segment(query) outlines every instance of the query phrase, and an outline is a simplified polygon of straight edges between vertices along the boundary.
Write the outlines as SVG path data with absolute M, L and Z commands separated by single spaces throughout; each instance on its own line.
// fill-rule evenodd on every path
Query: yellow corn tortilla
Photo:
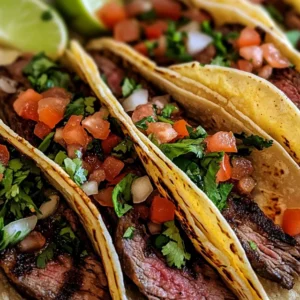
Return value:
M 62 194 L 70 206 L 77 214 L 87 233 L 95 251 L 102 260 L 107 278 L 112 299 L 126 299 L 123 277 L 118 257 L 112 242 L 111 237 L 103 221 L 101 216 L 96 207 L 92 202 L 85 194 L 71 179 L 62 169 L 41 152 L 15 133 L 0 120 L 0 136 L 4 139 L 19 151 L 33 160 L 41 170 L 51 185 Z M 1 280 L 0 291 L 0 296 L 10 297 L 6 299 L 19 299 L 14 297 L 15 293 L 14 289 L 6 282 Z
M 162 172 L 160 178 L 181 207 L 183 205 L 189 209 L 189 226 L 192 230 L 196 224 L 197 243 L 193 240 L 195 247 L 206 257 L 211 249 L 206 247 L 210 243 L 215 247 L 216 261 L 221 262 L 227 260 L 236 272 L 231 276 L 239 275 L 240 282 L 230 282 L 224 273 L 220 264 L 215 261 L 209 260 L 219 271 L 222 276 L 238 294 L 242 291 L 245 296 L 249 297 L 248 291 L 245 295 L 245 289 L 250 290 L 254 299 L 266 297 L 256 275 L 252 269 L 238 240 L 219 211 L 202 191 L 153 144 L 136 128 L 131 119 L 127 114 L 101 78 L 97 67 L 90 57 L 85 54 L 83 50 L 76 42 L 71 42 L 71 51 L 81 65 L 87 79 L 96 94 L 107 106 L 119 111 L 119 118 L 128 129 L 130 135 L 137 135 L 148 148 L 149 154 L 148 159 L 152 160 L 157 169 L 159 165 Z M 256 134 L 267 139 L 272 138 L 260 128 L 249 118 L 240 113 L 239 119 L 232 116 L 222 107 L 189 91 L 189 87 L 193 81 L 165 68 L 155 67 L 155 64 L 136 52 L 129 46 L 110 39 L 98 39 L 90 42 L 87 47 L 90 50 L 102 50 L 109 51 L 114 55 L 122 58 L 126 67 L 136 70 L 148 81 L 156 85 L 162 90 L 171 95 L 185 110 L 188 116 L 196 120 L 207 129 L 215 131 L 223 130 L 237 132 L 245 132 L 249 134 Z M 283 211 L 288 207 L 297 207 L 300 199 L 300 189 L 297 185 L 300 179 L 299 167 L 290 157 L 279 143 L 275 141 L 273 146 L 260 152 L 254 151 L 251 157 L 255 167 L 254 177 L 258 183 L 254 193 L 254 199 L 268 216 L 278 223 L 280 223 Z M 222 102 L 227 100 L 205 87 L 207 96 L 218 99 Z M 271 296 L 274 288 L 282 290 L 277 284 L 271 283 L 271 290 L 267 290 Z M 246 280 L 251 280 L 253 289 L 247 284 Z M 234 245 L 236 251 L 232 252 L 229 245 Z M 147 171 L 152 172 L 148 164 Z

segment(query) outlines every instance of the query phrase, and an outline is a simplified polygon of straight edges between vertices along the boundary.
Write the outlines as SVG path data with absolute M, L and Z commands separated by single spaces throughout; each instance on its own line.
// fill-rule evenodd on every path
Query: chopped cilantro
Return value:
M 130 138 L 125 138 L 124 140 L 120 142 L 117 146 L 113 148 L 111 155 L 116 157 L 120 159 L 124 158 L 130 155 L 133 148 L 133 143 Z
M 50 243 L 46 248 L 42 250 L 42 251 L 37 257 L 37 267 L 43 269 L 44 269 L 49 261 L 53 259 L 55 250 L 56 250 L 56 244 L 54 243 Z
M 300 30 L 293 30 L 286 32 L 286 35 L 291 44 L 295 47 L 298 45 L 300 38 Z
M 5 168 L 1 162 L 0 163 L 0 174 L 3 174 L 5 170 Z
M 93 114 L 95 111 L 94 106 L 96 99 L 95 97 L 86 97 L 85 99 L 84 97 L 84 101 L 85 109 L 86 113 L 91 114 Z
M 48 21 L 52 19 L 53 18 L 52 14 L 50 10 L 49 10 L 42 12 L 41 17 L 41 19 L 44 21 Z
M 102 161 L 104 157 L 102 148 L 101 143 L 102 142 L 98 139 L 93 139 L 91 143 L 88 146 L 88 153 L 92 153 L 92 155 L 95 155 Z
M 117 184 L 113 190 L 112 194 L 112 198 L 115 212 L 119 218 L 129 211 L 132 207 L 131 205 L 127 204 L 131 199 L 131 186 L 133 181 L 137 176 L 131 173 L 129 173 Z
M 131 95 L 135 90 L 140 89 L 141 89 L 141 85 L 136 83 L 134 79 L 126 77 L 123 82 L 122 85 L 122 93 L 123 97 L 127 97 Z
M 197 158 L 201 158 L 203 156 L 204 150 L 203 140 L 204 139 L 201 138 L 197 139 L 186 139 L 179 141 L 175 143 L 161 144 L 160 147 L 161 151 L 171 160 L 182 155 L 190 153 L 194 153 Z
M 131 226 L 129 226 L 126 230 L 124 234 L 123 235 L 124 238 L 131 239 L 133 238 L 133 234 L 134 234 L 135 227 Z
M 176 23 L 172 21 L 170 21 L 166 32 L 167 48 L 166 52 L 166 56 L 172 59 L 178 60 L 183 62 L 192 60 L 192 56 L 187 53 L 186 45 L 185 41 L 187 37 L 187 32 L 177 31 L 176 27 Z
M 210 63 L 212 65 L 216 65 L 221 66 L 228 67 L 230 66 L 230 62 L 226 57 L 219 55 L 218 54 L 215 58 L 214 57 Z
M 148 55 L 150 56 L 154 56 L 154 51 L 158 46 L 158 42 L 156 41 L 147 41 L 149 40 L 145 41 L 145 45 L 147 49 Z
M 42 53 L 35 56 L 30 62 L 23 70 L 23 72 L 27 77 L 33 88 L 38 92 L 42 92 L 50 88 L 55 87 L 61 87 L 67 89 L 70 84 L 70 77 L 68 73 L 61 71 L 58 65 L 52 61 Z
M 258 150 L 263 150 L 264 148 L 268 148 L 272 146 L 273 144 L 273 140 L 270 140 L 264 139 L 261 137 L 257 135 L 253 135 L 245 136 L 247 135 L 243 132 L 240 134 L 234 134 L 236 138 L 241 140 L 245 146 L 256 148 Z
M 70 119 L 68 118 L 72 115 L 84 115 L 85 111 L 85 109 L 84 98 L 79 98 L 71 102 L 67 105 L 64 117 L 66 119 Z
M 252 241 L 248 241 L 250 248 L 255 251 L 256 249 L 257 251 L 257 244 L 256 243 Z
M 64 166 L 65 170 L 76 184 L 80 186 L 87 180 L 86 175 L 87 177 L 87 170 L 85 170 L 82 166 L 82 160 L 78 158 L 73 159 L 67 158 L 65 158 L 64 161 Z
M 175 123 L 173 121 L 167 118 L 161 116 L 157 116 L 158 121 L 166 123 L 173 125 Z
M 50 145 L 52 141 L 52 139 L 55 133 L 53 132 L 52 132 L 48 134 L 41 143 L 38 148 L 41 152 L 46 152 Z
M 75 234 L 70 226 L 65 223 L 60 224 L 61 227 L 58 236 L 57 234 L 56 242 L 59 247 L 68 253 L 71 254 L 77 255 L 81 253 L 80 248 L 80 241 Z
M 141 14 L 140 14 L 137 16 L 138 20 L 144 21 L 148 21 L 155 20 L 157 17 L 156 13 L 154 9 L 152 9 L 150 10 L 145 12 Z
M 148 137 L 148 138 L 152 143 L 158 147 L 159 147 L 160 144 L 154 134 L 150 134 Z
M 190 138 L 192 139 L 205 138 L 207 135 L 207 133 L 203 127 L 199 125 L 196 129 L 193 129 L 193 127 L 187 126 L 187 128 Z
M 143 130 L 147 130 L 148 126 L 147 124 L 152 122 L 156 122 L 153 116 L 149 116 L 147 117 L 146 117 L 135 123 L 136 127 Z
M 11 159 L 9 162 L 9 163 L 8 167 L 14 171 L 15 172 L 20 170 L 21 168 L 22 170 L 23 164 L 19 158 L 13 158 L 15 159 Z
M 283 23 L 284 21 L 283 15 L 282 14 L 274 5 L 270 4 L 266 5 L 265 8 L 266 10 L 272 18 L 276 21 L 280 23 Z
M 166 257 L 167 262 L 169 266 L 174 266 L 180 269 L 185 265 L 186 260 L 190 260 L 192 254 L 186 252 L 183 240 L 181 238 L 180 233 L 173 220 L 168 222 L 164 223 L 166 229 L 156 240 L 156 245 L 162 246 L 161 249 L 162 254 Z M 170 239 L 165 245 L 166 239 L 159 237 L 164 236 Z
M 161 113 L 162 116 L 166 118 L 170 118 L 170 117 L 174 112 L 178 112 L 178 107 L 172 104 L 166 104 Z
M 54 159 L 55 163 L 56 163 L 61 166 L 63 166 L 64 160 L 69 157 L 65 154 L 67 153 L 63 151 L 59 151 L 56 155 Z

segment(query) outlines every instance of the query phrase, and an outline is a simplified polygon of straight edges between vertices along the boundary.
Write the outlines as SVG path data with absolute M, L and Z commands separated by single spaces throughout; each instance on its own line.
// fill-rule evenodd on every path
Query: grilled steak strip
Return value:
M 281 284 L 284 288 L 291 289 L 294 284 L 294 276 L 300 275 L 300 246 L 294 238 L 284 233 L 280 227 L 274 224 L 272 220 L 265 216 L 257 204 L 250 199 L 244 198 L 231 198 L 228 202 L 228 207 L 223 211 L 223 215 L 236 233 L 246 252 L 247 256 L 256 272 L 263 277 L 272 280 Z
M 9 279 L 14 285 L 24 296 L 38 299 L 110 299 L 110 294 L 108 288 L 106 277 L 102 263 L 91 253 L 89 243 L 86 239 L 83 229 L 80 225 L 77 217 L 73 211 L 72 211 L 63 204 L 58 209 L 54 215 L 44 220 L 40 221 L 35 230 L 43 234 L 46 238 L 47 242 L 43 250 L 51 243 L 57 234 L 55 226 L 55 223 L 58 218 L 62 218 L 65 214 L 72 215 L 72 219 L 76 221 L 77 233 L 87 246 L 88 255 L 82 259 L 78 258 L 74 258 L 67 253 L 60 250 L 51 261 L 46 264 L 45 268 L 38 268 L 36 264 L 37 257 L 41 252 L 40 250 L 33 253 L 24 253 L 20 252 L 18 246 L 4 250 L 0 254 L 0 265 Z
M 147 295 L 151 299 L 235 299 L 231 292 L 226 288 L 218 275 L 210 266 L 203 262 L 196 261 L 192 262 L 190 267 L 186 267 L 182 270 L 169 267 L 164 260 L 153 248 L 150 243 L 150 237 L 147 233 L 144 225 L 140 224 L 133 211 L 122 217 L 118 223 L 115 236 L 115 243 L 125 274 L 134 281 L 143 294 Z M 132 239 L 123 238 L 124 233 L 129 226 L 136 227 Z

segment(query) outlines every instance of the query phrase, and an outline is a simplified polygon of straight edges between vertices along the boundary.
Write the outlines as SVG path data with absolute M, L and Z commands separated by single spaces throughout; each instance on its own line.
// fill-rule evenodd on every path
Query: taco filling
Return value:
M 175 206 L 172 201 L 160 195 L 147 175 L 135 152 L 132 140 L 124 135 L 116 119 L 110 116 L 108 110 L 100 105 L 87 86 L 78 78 L 42 55 L 31 58 L 21 58 L 13 65 L 1 69 L 1 76 L 14 81 L 16 90 L 10 94 L 6 92 L 1 95 L 1 101 L 5 105 L 3 117 L 10 127 L 41 150 L 63 168 L 82 189 L 97 205 L 112 236 L 124 272 L 130 280 L 134 282 L 142 294 L 152 299 L 162 298 L 171 299 L 235 299 L 234 295 L 227 289 L 219 276 L 194 249 L 175 218 Z M 21 66 L 18 79 L 15 73 L 18 65 Z
M 75 213 L 70 209 L 62 196 L 49 184 L 33 161 L 21 154 L 14 148 L 6 144 L 2 140 L 0 146 L 0 225 L 1 229 L 0 254 L 0 266 L 13 285 L 25 296 L 35 299 L 111 299 L 104 268 L 100 259 L 95 255 L 88 239 Z
M 286 1 L 280 0 L 248 0 L 255 4 L 261 4 L 266 10 L 269 14 L 286 32 L 286 34 L 291 43 L 299 50 L 300 48 L 300 16 L 298 12 L 290 5 Z
M 253 267 L 259 275 L 281 284 L 284 288 L 291 289 L 294 283 L 294 277 L 300 273 L 300 246 L 295 239 L 300 232 L 294 230 L 299 222 L 297 217 L 288 217 L 292 210 L 286 209 L 282 227 L 286 233 L 262 212 L 258 206 L 250 197 L 256 183 L 252 175 L 255 167 L 251 161 L 251 153 L 254 149 L 259 150 L 272 146 L 272 141 L 265 140 L 258 136 L 247 136 L 243 134 L 234 134 L 230 132 L 208 132 L 194 120 L 187 118 L 182 110 L 169 94 L 165 94 L 152 84 L 141 78 L 140 74 L 129 64 L 125 62 L 108 50 L 90 52 L 96 62 L 104 79 L 131 118 L 136 127 L 158 146 L 163 153 L 188 175 L 191 180 L 211 199 L 231 225 L 240 240 Z M 110 80 L 114 75 L 114 81 Z M 294 210 L 299 213 L 299 209 Z
M 265 41 L 265 33 L 260 28 L 251 28 L 238 24 L 225 24 L 219 27 L 215 26 L 212 16 L 206 11 L 188 7 L 178 1 L 168 0 L 151 0 L 147 1 L 133 0 L 123 7 L 113 3 L 106 4 L 99 12 L 100 19 L 112 29 L 114 38 L 118 41 L 129 43 L 140 53 L 153 59 L 159 64 L 165 66 L 182 62 L 197 61 L 204 65 L 208 64 L 229 67 L 252 73 L 268 80 L 281 90 L 299 107 L 300 103 L 300 74 L 291 65 L 288 59 L 281 54 L 274 44 Z

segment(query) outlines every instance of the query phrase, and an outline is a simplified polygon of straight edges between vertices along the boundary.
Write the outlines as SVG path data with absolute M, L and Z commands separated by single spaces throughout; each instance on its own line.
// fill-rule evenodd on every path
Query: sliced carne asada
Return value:
M 255 202 L 248 199 L 256 184 L 255 178 L 253 178 L 254 166 L 251 160 L 251 153 L 253 149 L 262 150 L 271 146 L 272 142 L 253 135 L 248 137 L 244 134 L 234 134 L 230 132 L 219 132 L 209 135 L 202 126 L 193 119 L 188 119 L 181 108 L 172 99 L 171 95 L 166 95 L 158 88 L 141 78 L 138 72 L 132 65 L 108 50 L 94 51 L 89 52 L 94 57 L 103 56 L 102 62 L 110 61 L 106 64 L 97 65 L 101 73 L 106 71 L 109 66 L 119 67 L 118 75 L 123 73 L 124 78 L 119 78 L 117 82 L 122 82 L 122 90 L 131 87 L 131 94 L 120 97 L 116 96 L 137 127 L 160 148 L 162 152 L 187 174 L 194 183 L 207 194 L 223 214 L 237 235 L 255 271 L 260 275 L 272 281 L 278 282 L 283 288 L 290 289 L 294 286 L 294 280 L 300 273 L 300 246 L 293 237 L 286 234 L 266 216 Z M 138 90 L 148 91 L 143 105 L 135 104 L 131 96 Z M 240 200 L 232 199 L 235 194 L 241 196 Z M 129 98 L 132 106 L 128 104 Z
M 107 281 L 102 262 L 95 255 L 84 231 L 75 213 L 67 207 L 64 199 L 50 186 L 34 163 L 12 147 L 0 143 L 0 164 L 1 168 L 0 195 L 1 202 L 0 207 L 1 212 L 0 223 L 0 267 L 13 285 L 21 294 L 32 299 L 111 299 Z
M 148 264 L 148 250 L 153 248 L 153 256 L 151 260 L 160 270 L 162 277 L 148 277 L 146 272 L 141 280 L 137 281 L 141 274 L 139 268 L 134 268 L 127 272 L 128 268 L 132 262 L 122 260 L 122 266 L 129 279 L 137 285 L 141 293 L 151 299 L 195 299 L 231 299 L 237 298 L 226 288 L 217 272 L 204 262 L 191 246 L 191 252 L 184 246 L 188 242 L 175 223 L 175 206 L 169 199 L 161 197 L 152 184 L 134 150 L 132 142 L 128 136 L 124 136 L 116 119 L 112 118 L 106 108 L 100 106 L 91 92 L 83 88 L 85 84 L 78 80 L 76 84 L 66 83 L 67 76 L 64 69 L 55 64 L 52 69 L 44 71 L 50 78 L 44 86 L 38 79 L 42 74 L 34 74 L 34 63 L 47 60 L 47 66 L 54 63 L 44 56 L 36 56 L 25 66 L 23 82 L 30 81 L 29 86 L 20 84 L 19 88 L 24 87 L 24 92 L 0 96 L 4 106 L 3 119 L 10 127 L 29 140 L 69 173 L 71 177 L 96 204 L 103 216 L 106 225 L 116 243 L 121 258 L 125 253 L 133 258 L 136 253 L 130 253 L 132 249 L 124 247 L 139 232 L 138 228 L 142 228 L 148 243 L 136 243 L 138 254 L 147 259 L 140 263 Z M 82 265 L 62 257 L 58 255 L 52 263 L 60 267 L 60 274 L 74 282 L 74 286 L 68 286 L 67 282 L 60 287 L 59 292 L 75 300 L 87 290 L 91 292 L 88 299 L 92 299 L 98 288 L 105 287 L 105 277 L 91 288 L 90 284 L 93 280 L 93 271 L 100 277 L 101 267 L 95 264 L 92 257 L 85 258 Z M 105 77 L 110 84 L 117 88 L 113 92 L 121 96 L 123 92 L 121 84 L 118 80 L 123 77 L 123 73 L 117 70 L 121 70 L 104 57 L 99 57 L 98 63 L 106 67 Z M 65 209 L 62 214 L 75 233 L 78 226 L 70 209 Z M 54 113 L 56 108 L 53 103 L 66 100 L 68 103 L 62 112 Z M 52 109 L 48 112 L 53 115 L 57 124 L 52 123 L 53 119 L 48 120 L 42 111 L 47 104 Z M 38 107 L 32 105 L 32 111 L 25 110 L 31 103 L 32 97 L 37 99 Z M 33 269 L 28 266 L 28 276 L 42 271 Z M 85 275 L 85 266 L 91 269 L 91 274 Z M 135 219 L 134 223 L 128 224 L 131 217 Z M 22 275 L 14 273 L 13 279 Z M 41 126 L 41 119 L 48 123 Z M 104 299 L 107 294 L 99 293 Z M 27 126 L 29 131 L 21 130 Z M 172 276 L 162 278 L 163 274 Z M 177 286 L 171 281 L 176 279 Z M 55 82 L 59 86 L 50 86 Z M 1 70 L 7 75 L 7 70 Z M 34 125 L 29 128 L 31 121 Z M 26 256 L 22 253 L 21 259 Z M 61 296 L 56 299 L 65 299 Z M 157 94 L 153 89 L 152 94 Z

